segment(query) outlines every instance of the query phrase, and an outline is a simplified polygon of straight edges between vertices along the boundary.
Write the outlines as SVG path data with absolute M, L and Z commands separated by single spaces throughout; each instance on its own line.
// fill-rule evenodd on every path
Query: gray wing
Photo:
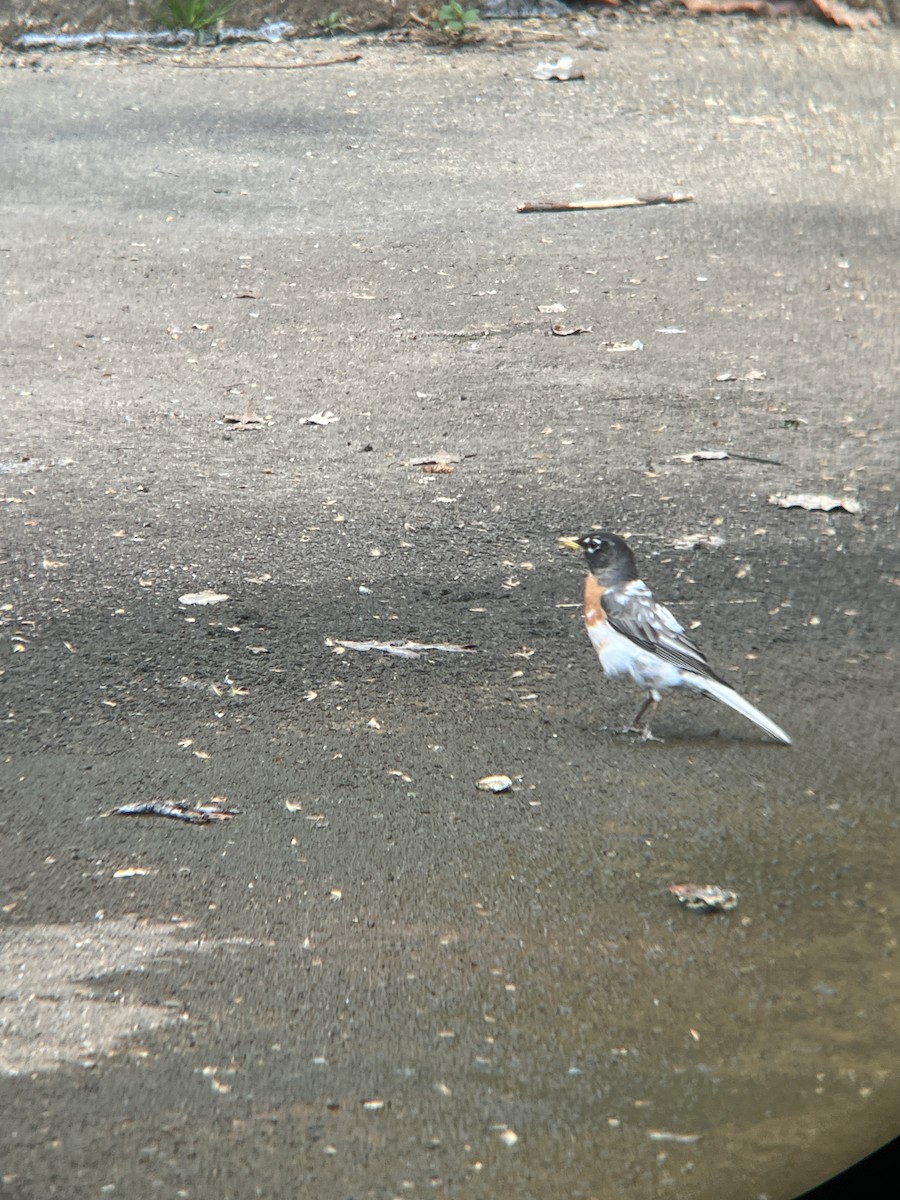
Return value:
M 609 589 L 602 596 L 601 603 L 611 626 L 643 649 L 653 652 L 665 661 L 685 670 L 714 679 L 718 679 L 697 645 L 686 635 L 682 626 L 668 609 L 655 601 L 648 587 L 639 579 L 622 587 Z

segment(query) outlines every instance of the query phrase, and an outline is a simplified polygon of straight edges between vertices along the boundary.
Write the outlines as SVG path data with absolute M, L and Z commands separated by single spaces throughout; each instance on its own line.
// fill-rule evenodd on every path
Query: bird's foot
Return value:
M 645 742 L 654 742 L 660 744 L 664 744 L 664 740 L 653 735 L 649 727 L 646 727 L 640 731 L 641 735 L 641 740 Z
M 664 740 L 654 736 L 648 727 L 633 724 L 625 727 L 606 727 L 607 731 L 615 735 L 639 735 L 641 741 L 650 741 L 664 744 Z

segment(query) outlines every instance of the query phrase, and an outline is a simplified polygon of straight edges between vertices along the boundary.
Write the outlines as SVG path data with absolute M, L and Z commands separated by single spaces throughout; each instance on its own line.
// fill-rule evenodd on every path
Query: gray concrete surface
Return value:
M 4 117 L 2 410 L 3 746 L 0 1194 L 18 1197 L 593 1197 L 789 1198 L 894 1135 L 898 1123 L 896 713 L 892 706 L 898 586 L 894 468 L 897 367 L 897 37 L 720 23 L 633 26 L 610 33 L 607 52 L 579 51 L 584 84 L 538 84 L 530 70 L 566 43 L 485 46 L 456 55 L 360 41 L 360 63 L 313 71 L 187 70 L 169 60 L 49 56 L 38 71 L 0 71 Z M 788 750 L 708 702 L 667 699 L 651 746 L 610 737 L 640 697 L 603 679 L 579 623 L 580 565 L 555 542 L 596 522 L 629 535 L 652 586 L 687 621 L 719 670 L 796 737 Z M 517 202 L 675 189 L 694 192 L 691 206 L 519 216 Z M 103 816 L 126 800 L 216 797 L 241 810 L 229 825 Z M 666 890 L 675 881 L 721 884 L 741 893 L 734 913 L 705 917 L 679 909 Z M 340 654 L 327 640 L 389 638 L 474 645 L 467 655 Z M 853 496 L 861 514 L 775 509 L 766 497 L 782 490 Z M 209 62 L 286 61 L 319 45 L 214 53 Z M 407 464 L 441 449 L 464 457 L 450 475 Z M 265 426 L 244 432 L 222 423 L 251 397 Z M 677 461 L 702 446 L 778 461 Z M 489 771 L 514 777 L 511 794 L 482 794 L 474 782 Z M 230 597 L 212 608 L 184 607 L 178 597 L 208 587 Z M 717 549 L 677 549 L 680 537 L 719 536 Z M 551 320 L 593 332 L 554 338 Z M 303 421 L 321 409 L 340 419 L 320 428 Z

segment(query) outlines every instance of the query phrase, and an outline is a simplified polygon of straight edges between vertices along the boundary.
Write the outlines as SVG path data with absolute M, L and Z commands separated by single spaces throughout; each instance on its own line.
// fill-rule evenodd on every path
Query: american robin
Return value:
M 630 726 L 620 732 L 640 733 L 644 740 L 654 740 L 649 724 L 664 692 L 681 685 L 723 703 L 759 726 L 774 739 L 790 746 L 790 736 L 712 672 L 701 650 L 685 633 L 682 626 L 668 609 L 657 602 L 638 574 L 633 553 L 622 537 L 602 531 L 576 538 L 560 538 L 560 544 L 568 549 L 584 551 L 589 571 L 584 586 L 584 617 L 587 630 L 605 673 L 612 678 L 627 676 L 648 692 L 648 698 Z

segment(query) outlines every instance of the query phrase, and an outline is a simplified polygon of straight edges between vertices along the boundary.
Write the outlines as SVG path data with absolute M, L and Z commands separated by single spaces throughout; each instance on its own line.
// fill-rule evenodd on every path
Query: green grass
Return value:
M 458 44 L 462 42 L 465 37 L 480 21 L 480 10 L 472 8 L 466 8 L 456 0 L 451 0 L 436 11 L 432 27 L 436 32 L 449 41 Z
M 350 30 L 346 24 L 338 11 L 335 10 L 328 13 L 323 17 L 318 20 L 317 25 L 331 37 L 343 30 Z
M 213 0 L 165 0 L 157 18 L 165 27 L 174 30 L 189 29 L 194 31 L 198 45 L 202 44 L 207 30 L 217 24 L 230 14 L 238 0 L 221 0 L 217 3 Z

